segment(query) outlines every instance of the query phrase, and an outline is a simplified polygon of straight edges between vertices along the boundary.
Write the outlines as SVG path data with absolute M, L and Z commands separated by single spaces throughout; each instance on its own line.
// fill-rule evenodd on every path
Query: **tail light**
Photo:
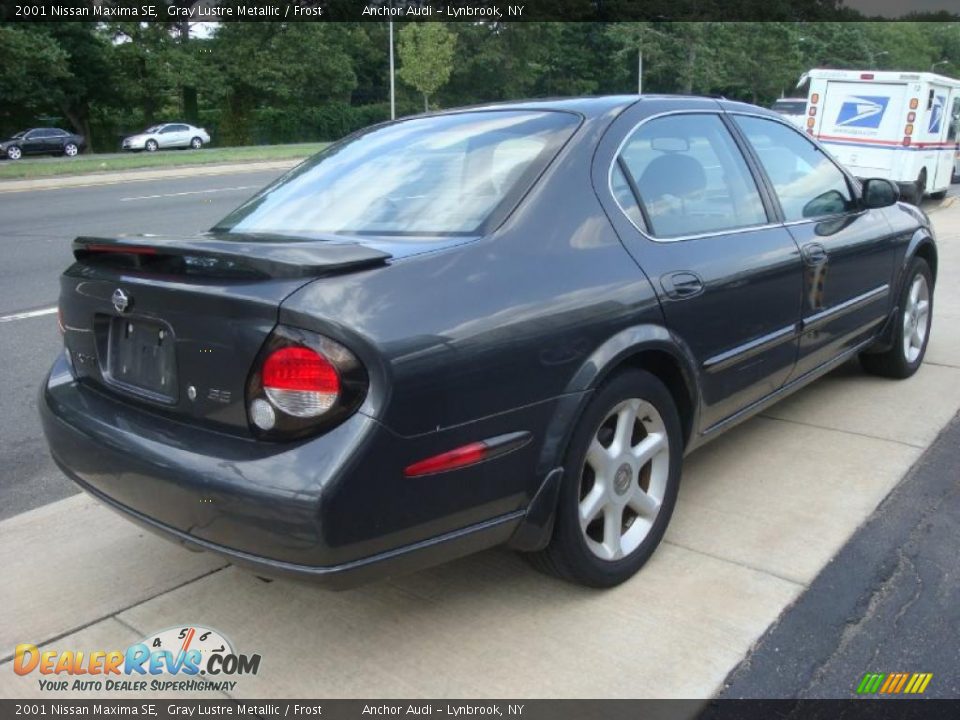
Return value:
M 336 369 L 326 357 L 311 348 L 300 346 L 290 346 L 274 350 L 265 360 L 262 372 L 263 387 L 268 400 L 281 411 L 296 417 L 316 417 L 323 414 L 334 405 L 339 396 L 340 382 Z
M 367 372 L 354 354 L 338 342 L 312 332 L 279 325 L 269 337 L 259 355 L 247 384 L 247 404 L 249 421 L 254 432 L 260 438 L 277 440 L 294 439 L 318 432 L 339 423 L 357 409 L 364 399 L 368 386 Z

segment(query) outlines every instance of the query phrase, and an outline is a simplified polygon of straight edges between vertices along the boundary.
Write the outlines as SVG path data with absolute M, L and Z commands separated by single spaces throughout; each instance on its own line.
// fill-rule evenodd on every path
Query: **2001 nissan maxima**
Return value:
M 83 489 L 146 526 L 192 547 L 215 551 L 262 574 L 294 574 L 346 585 L 424 566 L 499 544 L 534 553 L 542 566 L 585 585 L 611 586 L 635 574 L 659 544 L 676 502 L 682 455 L 857 354 L 867 371 L 903 379 L 919 368 L 929 337 L 938 255 L 929 221 L 885 180 L 860 181 L 847 174 L 815 142 L 768 110 L 724 100 L 644 96 L 517 103 L 441 113 L 373 127 L 347 138 L 277 180 L 200 237 L 77 238 L 74 263 L 62 276 L 60 307 L 65 346 L 42 390 L 41 413 L 53 458 Z

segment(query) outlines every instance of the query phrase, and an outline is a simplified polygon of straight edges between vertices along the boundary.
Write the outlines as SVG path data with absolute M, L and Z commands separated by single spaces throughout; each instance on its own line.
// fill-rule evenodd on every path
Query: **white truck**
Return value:
M 839 161 L 859 178 L 882 177 L 898 183 L 904 200 L 918 203 L 924 195 L 943 198 L 952 180 L 960 130 L 960 81 L 930 72 L 873 71 L 813 69 L 804 76 L 809 80 L 805 126 L 808 133 L 819 139 Z

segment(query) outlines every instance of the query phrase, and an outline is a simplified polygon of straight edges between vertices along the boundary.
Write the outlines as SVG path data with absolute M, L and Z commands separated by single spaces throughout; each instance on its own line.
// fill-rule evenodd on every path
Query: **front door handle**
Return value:
M 699 276 L 694 273 L 686 271 L 681 271 L 668 274 L 661 277 L 660 282 L 663 289 L 667 296 L 674 299 L 684 299 L 696 296 L 703 292 L 704 287 L 703 282 Z
M 807 265 L 816 267 L 825 263 L 828 259 L 828 255 L 827 251 L 821 243 L 810 243 L 802 246 L 802 253 L 804 261 Z

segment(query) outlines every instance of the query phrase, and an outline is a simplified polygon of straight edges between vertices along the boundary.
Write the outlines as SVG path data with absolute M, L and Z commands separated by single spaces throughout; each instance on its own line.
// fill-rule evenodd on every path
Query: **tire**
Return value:
M 528 557 L 536 568 L 579 584 L 597 588 L 613 587 L 630 578 L 646 563 L 662 539 L 676 503 L 682 457 L 682 433 L 678 412 L 668 389 L 651 373 L 633 369 L 618 373 L 600 387 L 589 402 L 572 434 L 564 461 L 564 478 L 561 485 L 552 538 L 547 548 Z M 582 524 L 580 518 L 585 512 L 589 520 Z M 626 445 L 632 452 L 618 452 Z M 595 468 L 609 467 L 605 473 Z
M 929 197 L 934 200 L 943 200 L 947 194 L 947 189 L 931 193 L 930 193 Z
M 68 143 L 64 145 L 63 154 L 68 157 L 75 157 L 79 152 L 78 146 L 74 143 Z
M 203 145 L 201 138 L 195 136 L 190 142 L 190 147 L 195 150 L 202 149 Z
M 158 149 L 158 143 L 152 139 L 148 139 L 145 144 L 145 150 L 148 152 L 156 152 Z
M 22 150 L 17 146 L 9 146 L 6 151 L 6 157 L 11 160 L 19 160 L 22 156 Z
M 860 355 L 861 366 L 869 373 L 889 378 L 904 379 L 913 375 L 921 365 L 928 345 L 932 323 L 934 282 L 928 264 L 921 258 L 913 258 L 897 303 L 897 315 L 893 333 L 894 345 L 883 353 L 864 353 Z

